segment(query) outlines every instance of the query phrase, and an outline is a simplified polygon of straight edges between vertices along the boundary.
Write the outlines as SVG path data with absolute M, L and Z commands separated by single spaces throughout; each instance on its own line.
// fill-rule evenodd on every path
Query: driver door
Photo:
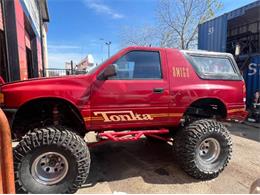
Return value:
M 169 85 L 167 71 L 166 57 L 164 51 L 130 51 L 114 62 L 114 63 L 117 68 L 117 75 L 113 77 L 110 77 L 105 80 L 97 80 L 92 88 L 91 101 L 91 123 L 92 127 L 105 129 L 128 128 L 143 127 L 160 126 L 164 123 L 165 125 L 169 120 L 168 116 L 169 102 Z

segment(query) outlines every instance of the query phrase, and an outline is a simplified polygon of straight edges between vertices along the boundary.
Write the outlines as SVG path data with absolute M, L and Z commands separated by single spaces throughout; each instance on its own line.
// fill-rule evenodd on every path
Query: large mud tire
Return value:
M 215 178 L 222 172 L 227 165 L 231 158 L 232 148 L 232 143 L 230 135 L 228 131 L 224 125 L 219 122 L 212 120 L 208 120 L 200 120 L 193 122 L 190 124 L 176 135 L 173 146 L 174 148 L 175 156 L 180 165 L 186 173 L 194 178 L 206 180 Z
M 30 193 L 45 194 L 50 193 L 54 194 L 57 193 L 61 194 L 66 193 L 75 193 L 78 189 L 86 180 L 89 172 L 90 164 L 90 154 L 87 145 L 83 139 L 71 131 L 63 127 L 47 127 L 45 128 L 37 129 L 26 134 L 15 148 L 14 151 L 14 161 L 15 175 L 16 193 Z

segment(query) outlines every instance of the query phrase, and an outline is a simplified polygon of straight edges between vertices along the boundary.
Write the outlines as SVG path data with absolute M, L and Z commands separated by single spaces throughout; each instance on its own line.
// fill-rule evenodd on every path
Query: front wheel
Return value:
M 176 155 L 181 166 L 186 173 L 197 179 L 211 179 L 217 177 L 219 173 L 223 171 L 225 166 L 226 166 L 231 158 L 232 147 L 232 143 L 230 135 L 228 131 L 225 126 L 218 122 L 213 120 L 205 120 L 196 121 L 190 124 L 181 132 L 177 135 L 174 141 L 174 150 L 177 154 Z
M 49 127 L 47 128 L 37 129 L 25 135 L 14 150 L 14 153 L 16 189 L 17 193 L 36 193 L 38 194 L 57 193 L 61 194 L 66 193 L 74 193 L 85 181 L 88 175 L 90 164 L 90 156 L 88 148 L 83 139 L 76 134 L 62 127 Z

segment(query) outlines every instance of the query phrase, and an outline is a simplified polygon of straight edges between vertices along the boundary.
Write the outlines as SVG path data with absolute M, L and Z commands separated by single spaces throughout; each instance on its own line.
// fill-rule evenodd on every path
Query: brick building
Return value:
M 47 24 L 49 21 L 48 9 L 46 0 L 0 0 L 0 76 L 6 81 L 25 80 L 29 78 L 39 77 L 44 76 L 44 68 L 48 66 L 47 61 L 47 41 L 46 37 L 47 31 Z

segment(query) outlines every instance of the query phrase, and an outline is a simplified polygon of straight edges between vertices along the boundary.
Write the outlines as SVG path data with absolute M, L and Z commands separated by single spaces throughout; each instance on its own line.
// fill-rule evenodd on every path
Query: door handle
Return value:
M 164 89 L 162 88 L 154 88 L 153 91 L 155 93 L 159 93 L 157 94 L 162 93 L 164 92 Z

